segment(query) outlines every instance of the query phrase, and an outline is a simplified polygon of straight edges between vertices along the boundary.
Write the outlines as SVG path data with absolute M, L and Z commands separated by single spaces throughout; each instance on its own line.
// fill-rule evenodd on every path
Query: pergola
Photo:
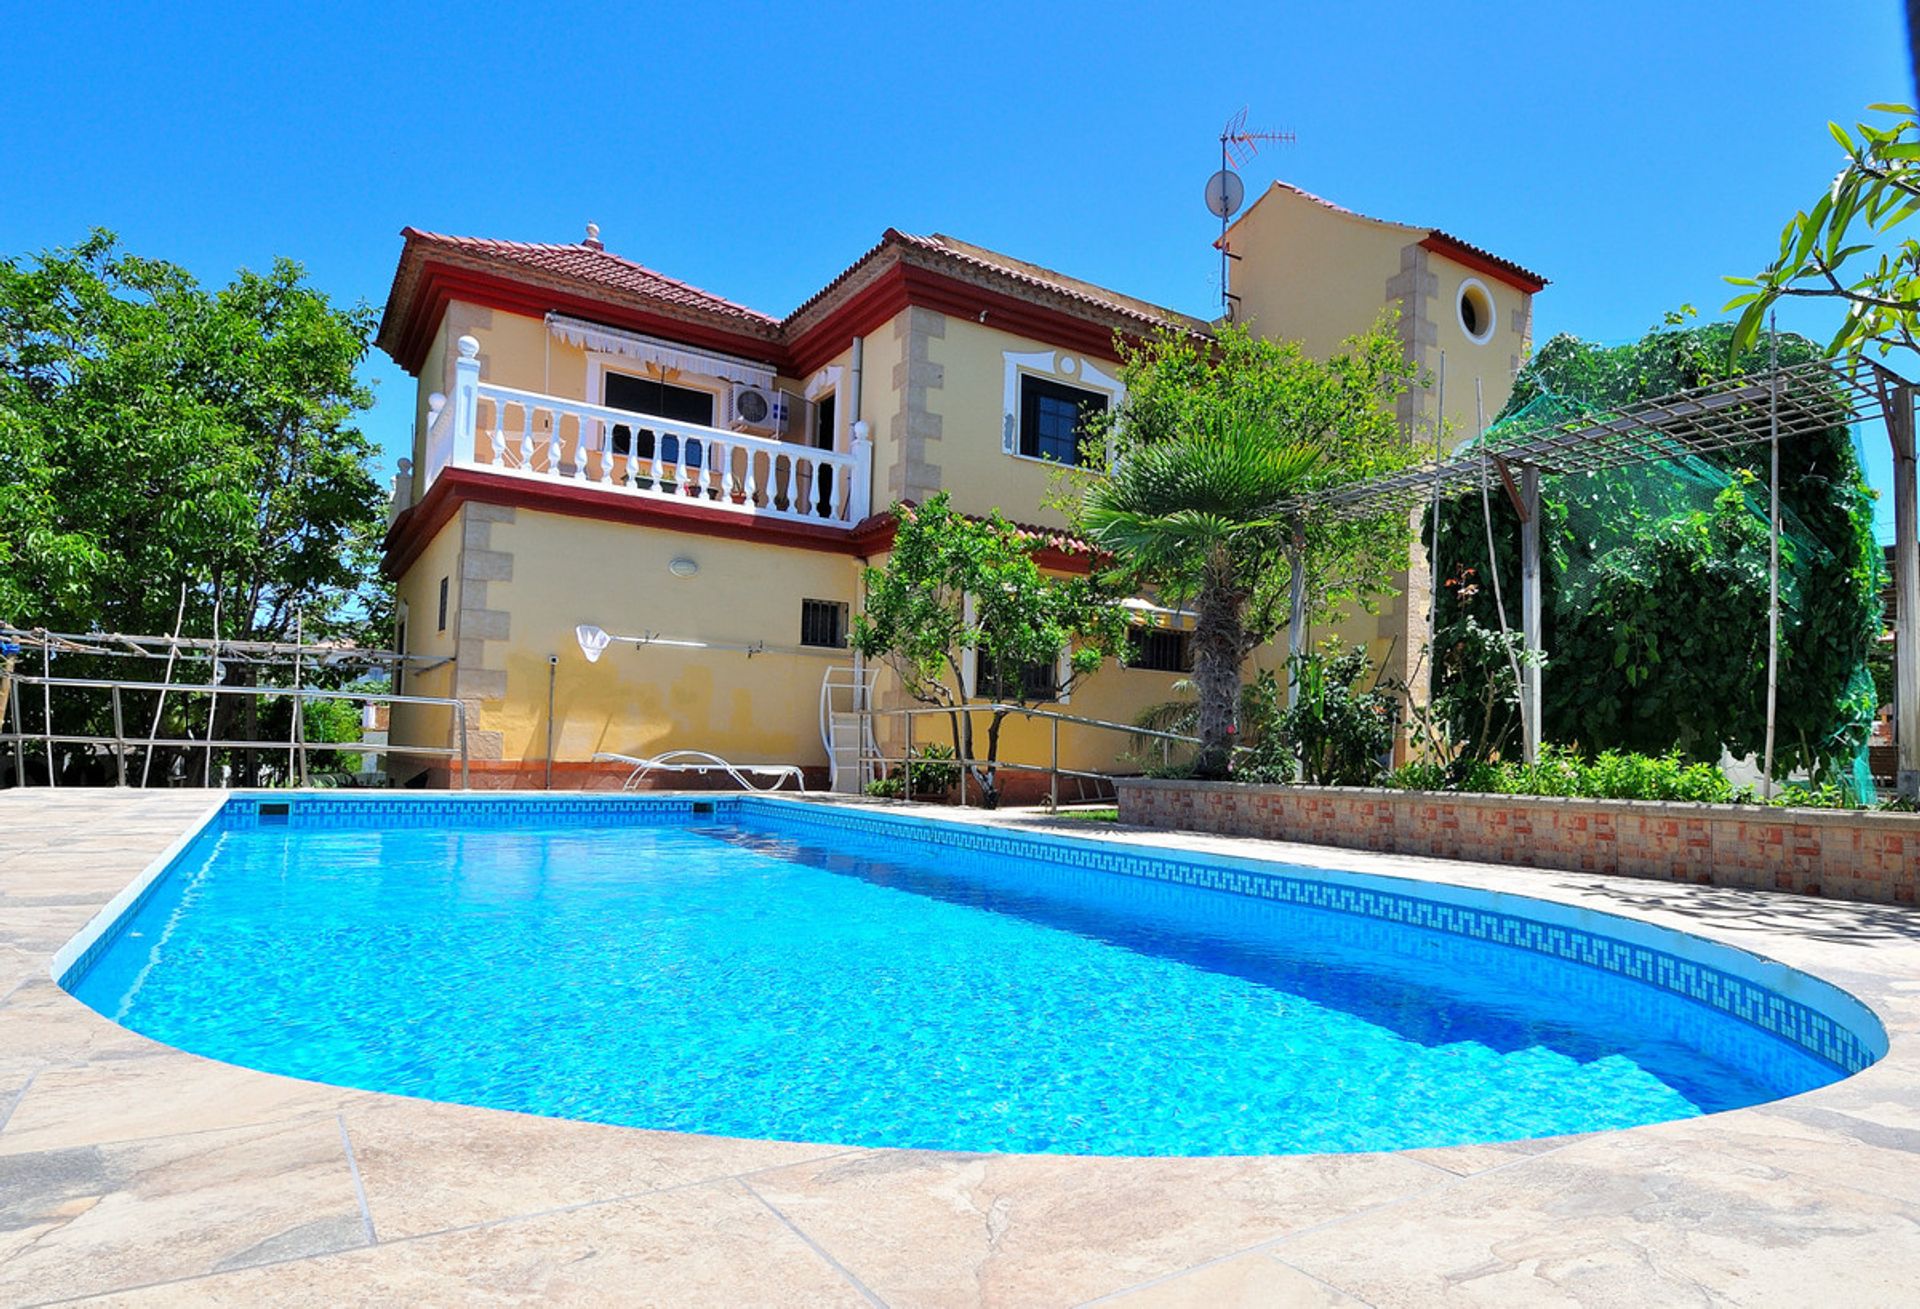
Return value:
M 1452 494 L 1478 490 L 1496 476 L 1521 517 L 1522 626 L 1528 651 L 1541 650 L 1541 548 L 1538 507 L 1541 474 L 1583 474 L 1761 445 L 1859 422 L 1881 421 L 1892 444 L 1895 512 L 1897 789 L 1906 796 L 1920 796 L 1920 498 L 1916 489 L 1915 386 L 1879 363 L 1812 360 L 1593 414 L 1508 422 L 1489 431 L 1467 456 L 1435 460 L 1379 477 L 1319 490 L 1286 506 L 1300 520 L 1350 519 L 1411 510 Z M 1540 743 L 1541 673 L 1537 661 L 1523 670 L 1521 696 L 1527 755 L 1533 759 Z M 1304 624 L 1296 620 L 1289 631 L 1297 652 L 1304 639 Z M 1778 522 L 1777 479 L 1772 523 L 1777 560 Z M 1769 688 L 1769 741 L 1774 696 Z

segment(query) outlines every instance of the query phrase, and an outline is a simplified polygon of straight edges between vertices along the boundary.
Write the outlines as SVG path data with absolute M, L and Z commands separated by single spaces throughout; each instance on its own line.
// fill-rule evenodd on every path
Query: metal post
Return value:
M 117 786 L 123 788 L 127 785 L 126 770 L 126 743 L 123 724 L 121 692 L 120 688 L 116 683 L 110 691 L 116 751 L 115 755 Z
M 1287 702 L 1289 710 L 1296 706 L 1298 695 L 1298 670 L 1291 662 L 1305 654 L 1307 641 L 1306 620 L 1306 588 L 1303 535 L 1297 523 L 1294 528 L 1292 545 L 1289 550 L 1290 598 L 1288 633 L 1288 647 L 1290 664 L 1287 692 Z
M 1770 800 L 1774 793 L 1774 769 L 1778 681 L 1780 472 L 1778 405 L 1777 332 L 1770 320 L 1769 434 L 1770 454 L 1769 577 L 1766 709 L 1762 776 L 1763 795 Z
M 186 583 L 182 583 L 180 598 L 172 634 L 173 640 L 169 642 L 166 669 L 163 679 L 163 688 L 157 697 L 155 710 L 143 751 L 143 762 L 140 785 L 144 789 L 148 782 L 154 746 L 162 720 L 167 692 L 164 687 L 171 684 L 171 676 L 178 652 L 178 643 L 183 624 L 188 588 Z
M 217 688 L 222 679 L 222 667 L 219 657 L 220 640 L 219 636 L 221 605 L 224 590 L 216 580 L 215 589 L 211 651 L 211 669 L 207 685 Z M 211 788 L 212 744 L 216 734 L 218 693 L 217 689 L 210 693 L 208 717 L 207 741 L 203 769 L 203 785 Z
M 1527 464 L 1522 470 L 1521 588 L 1523 639 L 1529 659 L 1523 670 L 1522 702 L 1525 758 L 1528 763 L 1537 763 L 1542 742 L 1542 671 L 1539 658 L 1542 647 L 1542 611 L 1540 492 L 1540 473 L 1537 466 Z
M 1049 808 L 1050 813 L 1057 813 L 1059 801 L 1059 775 L 1058 752 L 1059 718 L 1049 719 L 1051 730 L 1050 795 Z
M 57 768 L 55 759 L 51 717 L 50 673 L 51 639 L 42 644 L 43 662 L 43 713 L 44 747 L 47 759 L 49 788 L 57 787 Z
M 465 703 L 457 700 L 453 706 L 456 715 L 459 738 L 461 787 L 463 791 L 469 789 L 469 761 L 467 724 Z
M 1886 421 L 1893 448 L 1895 519 L 1896 640 L 1896 698 L 1897 790 L 1908 798 L 1920 798 L 1920 488 L 1916 482 L 1915 389 L 1907 385 L 1893 385 Z
M 545 757 L 545 790 L 552 790 L 555 729 L 554 715 L 555 705 L 555 687 L 557 676 L 558 655 L 549 654 L 549 675 Z
M 15 775 L 15 785 L 25 788 L 26 784 L 24 740 L 24 722 L 20 700 L 18 681 L 9 681 L 9 699 L 14 731 Z
M 1435 473 L 1431 508 L 1430 585 L 1428 635 L 1429 641 L 1428 676 L 1430 697 L 1432 648 L 1437 643 L 1438 611 L 1442 585 L 1440 556 L 1441 466 L 1444 460 L 1446 356 L 1442 350 L 1439 356 L 1438 385 L 1438 413 L 1435 432 Z
M 910 709 L 902 709 L 903 731 L 903 800 L 911 803 L 913 783 L 911 764 L 913 754 L 912 741 L 912 715 Z M 964 789 L 964 767 L 961 783 Z

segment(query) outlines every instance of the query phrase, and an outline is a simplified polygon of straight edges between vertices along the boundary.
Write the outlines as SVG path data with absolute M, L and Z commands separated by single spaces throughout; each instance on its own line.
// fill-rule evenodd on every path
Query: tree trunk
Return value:
M 1195 776 L 1205 779 L 1222 779 L 1228 776 L 1236 733 L 1241 684 L 1240 673 L 1244 647 L 1244 596 L 1237 583 L 1232 561 L 1221 548 L 1209 559 L 1195 605 L 1196 616 L 1193 643 L 1193 677 L 1197 698 L 1197 734 L 1201 741 L 1194 763 Z
M 988 749 L 981 791 L 981 808 L 989 810 L 997 809 L 1001 796 L 997 781 L 997 762 L 1001 729 L 1005 715 L 1001 713 L 996 713 L 991 716 L 988 732 Z

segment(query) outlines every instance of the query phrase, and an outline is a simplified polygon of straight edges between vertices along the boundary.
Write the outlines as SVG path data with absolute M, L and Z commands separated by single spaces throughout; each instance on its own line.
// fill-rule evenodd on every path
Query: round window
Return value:
M 1457 309 L 1460 325 L 1466 336 L 1475 343 L 1484 344 L 1492 338 L 1496 320 L 1496 310 L 1490 293 L 1481 281 L 1469 277 L 1460 284 L 1457 301 Z

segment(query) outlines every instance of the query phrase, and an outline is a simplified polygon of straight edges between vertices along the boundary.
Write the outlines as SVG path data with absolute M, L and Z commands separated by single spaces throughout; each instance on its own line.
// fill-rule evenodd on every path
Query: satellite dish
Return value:
M 1205 187 L 1205 202 L 1209 212 L 1224 220 L 1239 210 L 1244 199 L 1244 185 L 1237 173 L 1230 169 L 1223 168 L 1211 176 Z
M 579 625 L 576 629 L 576 637 L 584 655 L 589 663 L 595 663 L 610 643 L 611 636 L 601 628 L 591 625 Z

